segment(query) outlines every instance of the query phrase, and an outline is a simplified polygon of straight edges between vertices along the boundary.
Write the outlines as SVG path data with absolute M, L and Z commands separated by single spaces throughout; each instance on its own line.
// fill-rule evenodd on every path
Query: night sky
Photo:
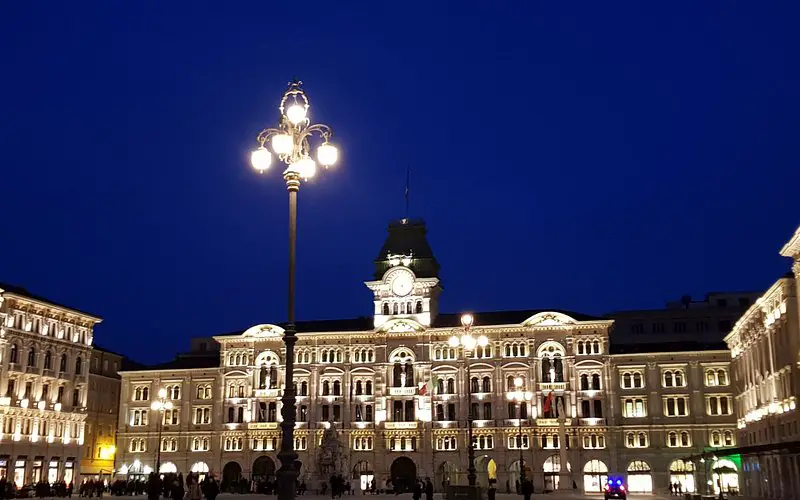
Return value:
M 362 282 L 370 278 L 389 220 L 403 217 L 406 168 L 411 167 L 411 215 L 427 220 L 430 242 L 442 266 L 442 311 L 561 308 L 588 313 L 661 306 L 666 300 L 718 290 L 764 290 L 790 266 L 777 252 L 800 223 L 796 197 L 800 181 L 800 41 L 797 2 L 578 2 L 249 2 L 103 2 L 3 2 L 0 8 L 2 115 L 0 126 L 0 199 L 4 211 L 0 247 L 0 279 L 104 318 L 97 331 L 97 343 L 143 362 L 165 360 L 188 346 L 189 337 L 217 334 L 285 319 L 287 196 L 277 168 L 260 177 L 247 163 L 258 130 L 275 124 L 278 101 L 289 79 L 300 77 L 311 97 L 311 118 L 334 127 L 342 163 L 301 188 L 299 214 L 298 320 L 370 315 L 372 297 Z

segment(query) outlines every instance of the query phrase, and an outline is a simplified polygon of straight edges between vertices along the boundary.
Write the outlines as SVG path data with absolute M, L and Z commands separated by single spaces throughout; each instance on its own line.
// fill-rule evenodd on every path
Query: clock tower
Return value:
M 438 276 L 439 266 L 427 240 L 425 223 L 420 220 L 401 219 L 390 223 L 388 229 L 388 236 L 375 262 L 374 280 L 364 283 L 373 292 L 374 304 L 374 324 L 376 329 L 391 319 L 402 318 L 411 319 L 427 327 L 431 325 L 438 311 L 438 298 L 441 288 Z

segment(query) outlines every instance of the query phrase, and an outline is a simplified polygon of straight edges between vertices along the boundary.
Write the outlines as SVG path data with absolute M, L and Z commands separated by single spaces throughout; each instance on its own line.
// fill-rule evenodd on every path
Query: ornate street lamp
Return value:
M 280 101 L 278 127 L 265 129 L 257 135 L 258 148 L 251 153 L 251 164 L 260 174 L 272 166 L 273 152 L 286 167 L 282 174 L 289 194 L 289 264 L 287 314 L 288 318 L 283 338 L 286 347 L 285 360 L 285 386 L 282 396 L 281 448 L 278 454 L 281 466 L 278 472 L 278 500 L 293 500 L 296 493 L 295 484 L 298 472 L 294 467 L 298 456 L 294 449 L 293 433 L 296 422 L 296 397 L 293 378 L 294 362 L 294 346 L 297 340 L 295 321 L 295 293 L 297 198 L 301 179 L 308 180 L 315 175 L 318 163 L 326 168 L 334 165 L 338 159 L 338 150 L 329 142 L 333 131 L 325 124 L 310 124 L 308 113 L 310 102 L 299 80 L 293 80 Z M 316 162 L 311 156 L 313 139 L 320 141 L 316 148 Z M 268 143 L 272 151 L 267 148 Z
M 524 391 L 523 386 L 524 380 L 520 377 L 516 377 L 514 380 L 515 391 L 509 392 L 507 396 L 509 400 L 516 402 L 518 406 L 518 440 L 519 456 L 520 478 L 520 492 L 522 492 L 522 486 L 525 479 L 525 473 L 522 440 L 523 440 L 522 425 L 522 403 L 529 401 L 533 398 L 533 393 L 529 391 Z
M 471 333 L 471 328 L 474 322 L 474 317 L 470 314 L 464 314 L 461 318 L 461 322 L 464 332 L 461 336 L 455 335 L 449 339 L 450 346 L 455 348 L 460 347 L 464 350 L 468 402 L 468 482 L 470 486 L 476 486 L 476 479 L 475 458 L 472 421 L 475 416 L 472 413 L 472 388 L 470 372 L 470 363 L 469 359 L 474 351 L 476 345 L 483 346 L 488 345 L 488 338 L 482 335 L 476 338 Z
M 156 463 L 156 474 L 160 474 L 162 438 L 162 434 L 164 415 L 165 411 L 173 409 L 173 403 L 167 400 L 167 391 L 164 387 L 158 390 L 158 399 L 151 404 L 151 409 L 157 412 L 159 416 L 158 421 L 158 437 Z

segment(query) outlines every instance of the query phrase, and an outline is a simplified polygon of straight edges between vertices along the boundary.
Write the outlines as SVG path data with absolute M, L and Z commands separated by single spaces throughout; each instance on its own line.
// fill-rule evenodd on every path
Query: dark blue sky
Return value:
M 558 2 L 261 2 L 248 3 L 156 2 L 121 8 L 122 2 L 5 2 L 0 8 L 3 106 L 0 124 L 0 199 L 4 210 L 0 257 L 0 279 L 106 318 L 97 335 L 98 343 L 144 361 L 161 360 L 186 347 L 188 338 L 285 320 L 286 196 L 278 171 L 259 177 L 246 162 L 258 129 L 272 124 L 287 80 L 302 77 L 312 100 L 312 118 L 333 125 L 343 155 L 340 167 L 303 186 L 300 193 L 298 319 L 345 317 L 370 314 L 371 298 L 365 286 L 390 219 L 402 217 L 405 170 L 412 166 L 411 213 L 428 221 L 430 241 L 442 266 L 442 308 L 447 311 L 555 307 L 593 313 L 625 308 L 658 307 L 667 299 L 714 290 L 765 288 L 789 267 L 776 253 L 798 225 L 797 192 L 800 181 L 800 77 L 797 3 L 743 2 L 627 3 L 589 2 L 563 6 Z

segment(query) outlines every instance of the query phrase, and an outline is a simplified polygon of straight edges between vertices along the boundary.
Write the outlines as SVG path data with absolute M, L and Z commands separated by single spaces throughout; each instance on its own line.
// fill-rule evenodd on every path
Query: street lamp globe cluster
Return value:
M 266 170 L 273 164 L 273 153 L 287 167 L 283 174 L 287 180 L 301 178 L 307 180 L 315 176 L 318 164 L 326 168 L 335 165 L 338 160 L 338 150 L 330 141 L 332 134 L 331 128 L 323 124 L 311 124 L 309 116 L 310 101 L 302 87 L 302 82 L 296 80 L 290 83 L 279 105 L 279 123 L 277 128 L 266 128 L 256 137 L 259 147 L 251 153 L 251 164 L 259 173 Z M 320 142 L 316 147 L 316 162 L 312 157 L 312 146 L 311 141 L 316 137 Z
M 164 412 L 173 409 L 173 403 L 167 399 L 168 392 L 164 387 L 158 390 L 158 399 L 151 404 L 151 409 L 157 412 L 159 416 L 158 425 L 158 436 L 156 466 L 156 474 L 160 474 L 161 458 L 161 444 L 163 426 Z
M 508 393 L 507 398 L 511 401 L 517 403 L 518 407 L 517 411 L 518 415 L 517 423 L 518 429 L 519 467 L 519 471 L 520 475 L 519 479 L 521 488 L 525 478 L 525 471 L 523 454 L 522 433 L 522 404 L 533 399 L 533 392 L 523 390 L 524 380 L 520 377 L 516 377 L 513 382 L 515 390 Z
M 281 398 L 281 442 L 278 457 L 281 465 L 277 473 L 277 495 L 279 500 L 293 500 L 296 493 L 295 483 L 298 476 L 297 454 L 294 448 L 293 432 L 296 424 L 296 390 L 294 386 L 294 347 L 297 340 L 295 320 L 296 249 L 297 233 L 297 198 L 301 179 L 308 180 L 315 175 L 318 163 L 326 168 L 338 163 L 338 150 L 330 141 L 332 134 L 331 128 L 323 124 L 312 124 L 309 117 L 310 100 L 302 87 L 302 82 L 294 79 L 284 93 L 279 106 L 278 127 L 263 129 L 257 136 L 258 147 L 251 154 L 251 165 L 261 174 L 273 164 L 273 153 L 286 167 L 282 174 L 286 184 L 289 197 L 289 246 L 287 300 L 287 322 L 284 329 L 283 340 L 285 347 L 285 369 L 284 386 Z M 316 161 L 311 156 L 315 151 Z
M 470 314 L 463 314 L 461 317 L 461 323 L 463 330 L 462 335 L 454 335 L 448 340 L 451 347 L 456 348 L 461 347 L 464 351 L 465 359 L 466 379 L 468 399 L 468 464 L 468 482 L 470 486 L 476 486 L 477 478 L 475 464 L 475 448 L 473 436 L 473 429 L 472 422 L 474 418 L 472 414 L 472 386 L 470 372 L 470 364 L 469 359 L 472 355 L 476 346 L 486 347 L 489 342 L 487 337 L 483 335 L 476 337 L 472 336 L 471 329 L 474 323 L 474 317 Z

